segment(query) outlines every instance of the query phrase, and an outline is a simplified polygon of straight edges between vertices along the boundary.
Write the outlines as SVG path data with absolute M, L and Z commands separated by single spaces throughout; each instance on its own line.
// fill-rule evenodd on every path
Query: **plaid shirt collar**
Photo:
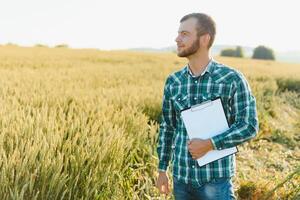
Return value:
M 194 78 L 196 78 L 202 76 L 207 72 L 210 74 L 213 72 L 213 65 L 214 61 L 213 58 L 210 58 L 209 62 L 206 66 L 205 69 L 200 75 L 196 76 L 193 73 L 190 68 L 189 64 L 187 64 L 184 70 L 185 70 L 185 74 L 188 75 L 188 74 Z

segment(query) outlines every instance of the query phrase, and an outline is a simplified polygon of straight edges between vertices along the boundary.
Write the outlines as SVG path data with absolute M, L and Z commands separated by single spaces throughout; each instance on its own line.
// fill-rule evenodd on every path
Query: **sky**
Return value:
M 106 50 L 148 47 L 153 48 L 161 48 L 175 45 L 175 41 L 181 17 L 191 12 L 202 12 L 208 14 L 215 20 L 217 27 L 216 39 L 214 44 L 239 45 L 254 47 L 262 44 L 278 51 L 300 50 L 300 28 L 299 24 L 300 14 L 297 0 L 211 0 L 105 0 L 28 0 L 24 1 L 18 0 L 0 0 L 0 44 L 13 43 L 23 46 L 32 46 L 36 44 L 44 44 L 50 46 L 64 43 L 74 48 L 94 48 Z

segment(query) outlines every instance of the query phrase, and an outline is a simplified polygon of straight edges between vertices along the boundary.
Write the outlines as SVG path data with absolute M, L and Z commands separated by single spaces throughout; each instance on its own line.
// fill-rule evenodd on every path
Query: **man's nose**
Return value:
M 181 41 L 179 34 L 175 39 L 176 44 L 177 43 Z

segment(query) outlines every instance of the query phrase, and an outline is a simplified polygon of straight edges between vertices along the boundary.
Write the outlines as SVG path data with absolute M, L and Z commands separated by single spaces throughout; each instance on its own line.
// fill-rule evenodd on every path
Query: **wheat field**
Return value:
M 81 49 L 5 46 L 0 46 L 0 170 L 0 199 L 28 200 L 41 199 L 71 199 L 164 199 L 155 188 L 157 173 L 157 158 L 156 149 L 164 81 L 168 75 L 184 66 L 186 60 L 179 58 L 173 53 L 147 53 L 123 51 L 102 51 L 91 49 Z M 258 60 L 217 57 L 215 59 L 241 71 L 246 75 L 257 101 L 260 129 L 258 136 L 253 140 L 242 145 L 237 156 L 237 173 L 234 179 L 236 196 L 240 199 L 300 199 L 300 65 Z M 173 199 L 171 195 L 165 199 Z

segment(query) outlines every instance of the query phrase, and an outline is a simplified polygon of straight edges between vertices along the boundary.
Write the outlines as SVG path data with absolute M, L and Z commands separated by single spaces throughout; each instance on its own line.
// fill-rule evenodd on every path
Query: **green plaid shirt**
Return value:
M 200 76 L 196 77 L 191 74 L 188 65 L 168 77 L 165 84 L 162 107 L 162 114 L 160 126 L 157 150 L 159 161 L 158 171 L 166 171 L 171 160 L 173 168 L 173 176 L 183 182 L 193 184 L 198 186 L 215 178 L 233 176 L 235 172 L 235 155 L 231 155 L 218 160 L 201 167 L 198 165 L 197 161 L 192 159 L 187 147 L 187 142 L 188 138 L 186 130 L 180 115 L 180 111 L 184 109 L 207 100 L 220 97 L 222 101 L 224 109 L 230 128 L 221 134 L 211 138 L 214 148 L 219 150 L 236 146 L 254 137 L 258 131 L 258 121 L 256 109 L 256 101 L 246 80 L 242 73 L 234 69 L 228 67 L 211 59 L 204 72 Z

